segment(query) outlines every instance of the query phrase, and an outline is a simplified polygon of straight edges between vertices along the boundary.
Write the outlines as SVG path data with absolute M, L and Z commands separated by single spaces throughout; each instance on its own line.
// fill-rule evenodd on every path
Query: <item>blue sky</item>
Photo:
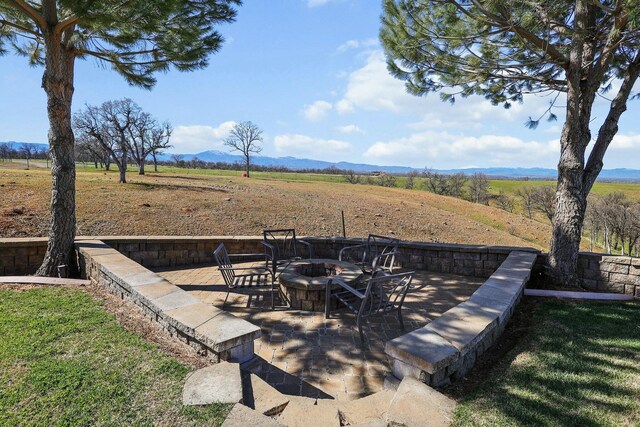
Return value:
M 118 74 L 93 60 L 77 62 L 74 101 L 74 112 L 86 104 L 98 104 L 107 100 L 129 97 L 160 120 L 168 120 L 174 127 L 172 152 L 195 153 L 207 150 L 225 150 L 221 142 L 235 121 L 251 120 L 264 130 L 264 155 L 305 157 L 323 160 L 438 168 L 475 167 L 555 167 L 559 154 L 558 140 L 564 114 L 561 109 L 555 111 L 560 120 L 555 123 L 542 122 L 536 130 L 525 129 L 524 123 L 529 116 L 536 117 L 546 110 L 549 96 L 527 96 L 524 103 L 505 110 L 477 97 L 460 100 L 453 106 L 440 102 L 436 94 L 420 98 L 406 94 L 403 84 L 388 75 L 378 37 L 381 8 L 379 0 L 285 0 L 275 1 L 245 0 L 235 23 L 219 28 L 227 40 L 219 53 L 212 56 L 208 68 L 190 73 L 171 72 L 158 76 L 158 84 L 150 91 L 129 87 Z M 45 143 L 47 134 L 46 99 L 40 86 L 42 69 L 29 67 L 24 58 L 8 55 L 0 58 L 0 139 Z M 640 168 L 640 124 L 637 119 L 640 101 L 632 101 L 621 122 L 619 134 L 605 158 L 605 168 Z M 595 109 L 595 125 L 606 113 L 606 100 L 600 99 Z

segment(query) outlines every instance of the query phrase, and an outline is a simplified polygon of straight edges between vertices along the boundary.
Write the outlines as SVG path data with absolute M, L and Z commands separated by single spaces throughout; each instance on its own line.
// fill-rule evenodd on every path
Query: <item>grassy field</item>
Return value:
M 144 177 L 129 172 L 125 186 L 117 183 L 117 171 L 107 172 L 88 168 L 77 171 L 77 193 L 78 235 L 260 235 L 264 228 L 296 228 L 300 234 L 316 236 L 342 236 L 341 211 L 345 213 L 347 236 L 360 237 L 372 233 L 397 236 L 409 240 L 495 245 L 547 247 L 550 230 L 548 225 L 494 208 L 421 191 L 334 182 L 283 180 L 267 174 L 263 177 L 242 178 L 239 173 L 222 175 L 214 170 L 210 174 L 181 170 L 179 174 L 166 170 L 159 173 L 148 172 Z M 50 172 L 46 169 L 5 168 L 0 162 L 0 207 L 0 237 L 45 236 L 48 228 L 50 193 Z
M 345 212 L 347 236 L 362 237 L 370 233 L 395 235 L 403 239 L 439 242 L 519 246 L 530 246 L 546 250 L 551 232 L 549 221 L 540 213 L 534 213 L 533 221 L 524 217 L 523 209 L 517 201 L 513 214 L 493 207 L 470 203 L 460 199 L 435 195 L 421 189 L 386 188 L 375 185 L 350 184 L 340 175 L 270 172 L 254 172 L 251 179 L 243 178 L 240 171 L 177 168 L 162 166 L 157 174 L 148 167 L 146 176 L 139 176 L 134 169 L 127 174 L 128 185 L 117 184 L 117 170 L 106 172 L 91 165 L 78 164 L 78 235 L 220 235 L 259 235 L 264 228 L 297 228 L 301 234 L 321 236 L 342 235 L 341 211 Z M 0 213 L 0 237 L 43 236 L 47 233 L 50 177 L 44 163 L 32 162 L 32 170 L 24 170 L 24 162 L 0 162 L 0 204 L 5 210 Z M 552 181 L 491 180 L 490 193 L 497 194 L 501 191 L 515 196 L 517 189 L 526 186 L 554 185 Z M 597 183 L 593 191 L 596 195 L 620 190 L 632 198 L 640 199 L 640 184 L 618 183 Z M 588 239 L 584 238 L 582 249 L 589 250 Z M 397 186 L 403 187 L 405 178 L 398 177 Z M 417 185 L 422 188 L 421 177 Z
M 518 337 L 518 341 L 511 350 L 483 373 L 477 389 L 463 397 L 462 404 L 456 409 L 454 426 L 640 426 L 640 303 L 573 303 L 558 301 L 533 302 L 529 300 L 524 303 L 526 309 L 532 310 L 531 317 L 525 320 L 526 328 L 521 324 L 510 324 L 507 333 Z
M 518 189 L 526 187 L 534 187 L 547 185 L 555 187 L 556 181 L 532 180 L 491 180 L 490 185 L 491 193 L 498 194 L 501 190 L 508 194 L 516 195 Z M 621 192 L 625 194 L 630 198 L 636 200 L 640 200 L 640 183 L 606 182 L 597 182 L 592 189 L 592 194 L 602 195 L 614 192 Z
M 24 291 L 0 288 L 0 411 L 0 426 L 89 426 L 100 425 L 119 426 L 142 425 L 171 426 L 221 425 L 229 409 L 228 405 L 213 405 L 201 408 L 183 407 L 180 399 L 185 376 L 193 369 L 174 359 L 140 337 L 122 328 L 115 319 L 86 291 L 68 288 L 37 288 Z

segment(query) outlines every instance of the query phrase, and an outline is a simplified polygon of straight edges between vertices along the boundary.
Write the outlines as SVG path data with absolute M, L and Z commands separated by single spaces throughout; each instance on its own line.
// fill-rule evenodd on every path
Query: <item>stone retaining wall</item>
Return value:
M 192 346 L 203 356 L 216 363 L 222 360 L 232 360 L 242 363 L 254 358 L 254 340 L 261 336 L 261 328 L 211 305 L 203 302 L 117 251 L 99 240 L 86 240 L 76 242 L 80 271 L 82 276 L 106 288 L 113 293 L 136 304 L 150 320 L 158 323 L 172 336 Z
M 390 359 L 393 375 L 400 380 L 406 376 L 415 378 L 429 385 L 438 386 L 462 377 L 474 366 L 476 361 L 496 340 L 503 332 L 521 297 L 536 260 L 536 254 L 514 251 L 507 258 L 485 283 L 478 288 L 467 301 L 457 305 L 423 327 L 386 342 L 385 351 Z
M 589 253 L 580 253 L 578 260 L 578 273 L 582 280 L 583 286 L 587 289 L 595 291 L 601 291 L 632 295 L 636 298 L 640 298 L 640 258 L 635 258 L 624 256 L 613 256 L 601 254 Z
M 142 265 L 151 268 L 196 264 L 214 264 L 212 253 L 219 243 L 224 242 L 230 253 L 263 253 L 262 236 L 104 236 L 78 238 L 100 240 Z M 544 265 L 547 257 L 536 249 L 528 248 L 412 242 L 400 242 L 401 253 L 396 262 L 402 267 L 486 278 L 504 261 L 510 252 L 514 250 L 532 252 L 538 255 L 532 274 L 532 280 L 544 279 Z M 590 253 L 580 253 L 578 273 L 587 289 L 633 295 L 640 299 L 640 259 L 636 258 Z M 15 275 L 34 274 L 41 263 L 46 249 L 47 238 L 0 238 L 0 275 Z M 337 258 L 340 249 L 345 246 L 363 243 L 365 239 L 351 238 L 319 238 L 307 237 L 306 240 L 313 244 L 317 257 Z
M 533 248 L 521 247 L 523 248 L 493 246 L 452 244 L 401 241 L 399 248 L 400 253 L 396 258 L 396 263 L 400 266 L 405 268 L 476 277 L 488 278 L 501 265 L 511 252 L 515 250 L 540 254 L 541 252 Z M 344 238 L 304 238 L 314 245 L 314 256 L 326 258 L 337 258 L 340 250 L 346 246 L 366 243 L 366 239 Z
M 47 245 L 47 238 L 0 238 L 0 275 L 23 275 L 34 274 L 43 261 Z

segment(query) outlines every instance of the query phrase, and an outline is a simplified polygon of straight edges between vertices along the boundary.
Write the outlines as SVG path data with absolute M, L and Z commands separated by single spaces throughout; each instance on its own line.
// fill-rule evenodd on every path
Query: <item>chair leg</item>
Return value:
M 364 336 L 361 321 L 361 320 L 358 316 L 357 321 L 357 325 L 359 332 L 361 344 L 364 345 L 365 339 L 364 341 Z
M 403 320 L 401 312 L 401 310 L 399 307 L 398 312 L 398 317 L 400 325 L 402 330 L 405 330 L 405 326 Z
M 329 319 L 330 317 L 330 311 L 331 293 L 330 284 L 327 284 L 325 291 L 325 319 Z
M 274 310 L 275 308 L 274 300 L 275 296 L 274 297 L 275 291 L 275 290 L 272 285 L 271 294 L 271 310 Z

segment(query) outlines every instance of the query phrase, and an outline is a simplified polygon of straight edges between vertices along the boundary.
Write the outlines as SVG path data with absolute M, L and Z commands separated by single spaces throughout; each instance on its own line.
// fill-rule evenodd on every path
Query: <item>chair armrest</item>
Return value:
M 362 244 L 358 245 L 348 246 L 341 249 L 339 253 L 339 260 L 343 262 L 343 258 L 344 254 L 351 250 L 359 248 L 363 248 L 366 247 L 366 244 Z
M 308 256 L 308 258 L 313 258 L 313 245 L 310 243 L 304 240 L 297 240 L 296 239 L 297 243 L 301 244 L 307 248 Z
M 232 271 L 254 270 L 257 274 L 259 272 L 272 274 L 273 276 L 272 270 L 266 267 L 218 267 L 219 270 Z
M 275 246 L 265 241 L 261 241 L 261 243 L 264 247 L 265 251 L 264 255 L 269 257 L 272 258 L 275 256 L 275 252 L 276 250 Z
M 395 260 L 395 256 L 399 254 L 399 250 L 392 250 L 392 251 L 380 254 L 374 257 L 371 264 L 373 271 L 374 271 L 378 268 L 382 268 L 378 266 L 379 261 L 383 258 L 388 259 L 391 257 L 392 265 Z M 393 265 L 389 266 L 383 266 L 391 271 L 393 270 Z
M 364 299 L 365 295 L 360 292 L 359 290 L 355 289 L 348 284 L 342 280 L 338 278 L 334 278 L 331 280 L 331 284 L 337 284 L 342 288 L 351 293 L 357 297 L 361 299 Z M 329 286 L 327 286 L 327 289 L 329 289 Z
M 263 255 L 262 253 L 247 253 L 245 254 L 228 254 L 229 258 L 237 258 L 246 257 L 244 258 L 250 257 L 254 258 L 259 257 Z

